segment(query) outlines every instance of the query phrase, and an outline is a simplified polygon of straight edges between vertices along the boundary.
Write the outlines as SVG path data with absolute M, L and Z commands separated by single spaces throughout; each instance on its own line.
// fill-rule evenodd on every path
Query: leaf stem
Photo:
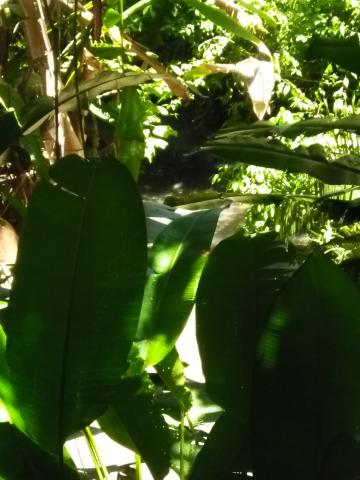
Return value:
M 142 480 L 142 464 L 141 466 L 142 460 L 141 455 L 137 453 L 135 453 L 135 457 L 136 473 L 136 480 Z
M 102 462 L 93 436 L 90 427 L 85 427 L 85 429 L 83 430 L 88 448 L 94 463 L 94 464 L 99 480 L 108 480 L 108 473 L 105 466 Z
M 184 411 L 185 410 L 181 409 L 180 431 L 180 480 L 185 480 L 184 450 L 185 437 L 184 418 L 185 418 Z

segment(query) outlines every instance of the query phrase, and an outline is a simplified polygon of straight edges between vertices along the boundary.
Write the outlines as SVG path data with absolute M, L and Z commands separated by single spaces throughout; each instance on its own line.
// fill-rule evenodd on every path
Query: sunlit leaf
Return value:
M 160 78 L 159 74 L 143 73 L 135 73 L 131 72 L 123 74 L 109 71 L 105 71 L 100 73 L 94 78 L 80 82 L 78 90 L 80 104 L 83 108 L 87 108 L 89 102 L 95 99 L 98 95 L 121 89 L 128 86 L 138 85 L 147 81 Z M 48 119 L 50 115 L 54 113 L 55 104 L 53 99 L 49 97 L 41 97 L 29 103 L 22 112 L 23 128 L 23 132 L 25 135 L 32 132 Z M 59 95 L 58 107 L 60 112 L 66 112 L 76 110 L 77 106 L 77 89 L 72 85 L 63 89 Z
M 206 3 L 202 0 L 183 0 L 184 2 L 198 10 L 201 14 L 214 23 L 228 32 L 233 34 L 236 36 L 255 44 L 255 45 L 260 46 L 262 42 L 253 34 L 248 30 L 243 27 L 239 22 L 228 15 L 223 11 L 213 6 Z
M 269 168 L 273 168 L 294 173 L 306 173 L 315 177 L 329 184 L 341 184 L 360 185 L 360 159 L 355 156 L 350 158 L 346 157 L 340 158 L 335 161 L 330 162 L 317 154 L 311 153 L 311 149 L 292 150 L 284 145 L 277 143 L 270 143 L 262 139 L 239 137 L 233 134 L 207 142 L 202 149 L 212 153 L 226 162 L 240 162 L 252 165 L 256 165 Z
M 151 250 L 150 274 L 147 281 L 139 326 L 138 338 L 144 341 L 144 354 L 148 365 L 155 364 L 162 360 L 172 349 L 186 322 L 192 308 L 200 274 L 205 264 L 219 215 L 220 208 L 206 211 L 195 212 L 176 219 L 159 234 Z
M 103 23 L 105 27 L 110 28 L 117 24 L 121 22 L 121 14 L 116 10 L 112 8 L 107 8 L 103 17 Z

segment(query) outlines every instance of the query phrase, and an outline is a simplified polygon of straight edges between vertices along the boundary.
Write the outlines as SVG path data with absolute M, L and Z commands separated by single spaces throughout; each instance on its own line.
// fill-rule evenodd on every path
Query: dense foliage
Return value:
M 65 447 L 68 438 L 83 431 L 100 480 L 109 478 L 91 432 L 94 420 L 108 436 L 135 453 L 137 478 L 141 478 L 141 462 L 146 463 L 155 479 L 164 479 L 171 469 L 182 480 L 253 478 L 257 480 L 349 480 L 360 476 L 358 433 L 360 419 L 358 378 L 360 293 L 358 289 L 360 156 L 359 151 L 359 43 L 357 27 L 360 9 L 358 0 L 312 1 L 106 0 L 89 2 L 0 0 L 0 185 L 2 226 L 21 234 L 15 268 L 5 259 L 2 265 L 0 336 L 0 477 L 6 480 L 92 478 L 90 472 L 76 468 Z M 148 171 L 187 182 L 186 172 L 212 175 L 212 189 L 175 195 L 167 203 L 182 204 L 183 210 L 143 199 L 138 185 L 152 180 Z M 206 383 L 189 382 L 175 345 L 195 306 L 196 332 Z M 209 434 L 205 423 L 214 423 Z

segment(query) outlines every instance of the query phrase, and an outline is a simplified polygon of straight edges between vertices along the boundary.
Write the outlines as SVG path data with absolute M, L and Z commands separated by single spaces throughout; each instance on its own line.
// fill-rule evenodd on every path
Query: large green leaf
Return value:
M 86 108 L 90 101 L 94 100 L 98 95 L 127 87 L 128 86 L 136 85 L 150 80 L 162 78 L 159 74 L 141 73 L 135 73 L 131 72 L 122 74 L 115 72 L 105 71 L 100 73 L 94 78 L 80 82 L 77 90 L 73 84 L 65 88 L 59 93 L 58 106 L 60 112 L 66 112 L 76 110 L 78 105 L 77 96 L 79 93 L 79 100 L 82 107 Z M 27 104 L 21 115 L 23 129 L 23 133 L 26 135 L 32 132 L 48 119 L 50 115 L 54 113 L 55 106 L 54 99 L 49 97 L 41 97 Z
M 135 376 L 130 376 L 122 379 L 116 397 L 111 406 L 99 420 L 102 429 L 114 440 L 140 454 L 143 460 L 147 464 L 155 479 L 163 479 L 169 472 L 172 441 L 169 430 L 159 408 L 155 405 L 153 387 L 146 372 Z
M 357 74 L 360 74 L 360 66 L 358 60 L 360 53 L 359 35 L 354 36 L 346 39 L 324 38 L 315 38 L 311 43 L 308 49 L 307 55 L 309 59 L 325 59 L 338 65 L 348 70 Z
M 353 115 L 336 120 L 330 117 L 316 118 L 298 122 L 290 125 L 279 125 L 276 130 L 280 135 L 291 138 L 294 138 L 300 135 L 313 136 L 333 130 L 338 129 L 356 132 L 358 135 L 360 132 L 360 115 Z
M 357 433 L 360 423 L 360 294 L 355 284 L 340 269 L 324 256 L 317 255 L 309 258 L 293 277 L 280 294 L 259 344 L 258 354 L 259 360 L 254 384 L 253 419 L 253 444 L 255 455 L 255 478 L 270 480 L 301 479 L 314 480 L 319 478 L 320 461 L 325 449 L 341 434 Z
M 252 376 L 258 339 L 263 325 L 269 314 L 279 288 L 285 283 L 296 267 L 291 258 L 275 234 L 270 233 L 251 238 L 244 236 L 241 231 L 220 243 L 210 255 L 199 284 L 196 300 L 197 337 L 207 389 L 211 398 L 226 410 L 241 412 L 244 424 L 249 418 L 250 400 L 252 384 Z
M 306 173 L 315 177 L 329 184 L 341 184 L 360 185 L 360 160 L 356 156 L 356 161 L 346 157 L 340 158 L 335 161 L 329 162 L 323 156 L 323 151 L 319 156 L 318 152 L 311 149 L 292 150 L 284 145 L 269 143 L 263 139 L 243 138 L 237 138 L 233 135 L 225 138 L 216 139 L 205 144 L 203 149 L 208 151 L 219 157 L 224 161 L 229 162 L 238 162 L 265 167 L 278 169 L 294 173 Z
M 215 209 L 206 211 L 195 212 L 176 219 L 161 232 L 156 239 L 151 251 L 150 271 L 145 290 L 144 300 L 140 317 L 138 338 L 143 340 L 144 354 L 148 366 L 158 363 L 171 351 L 187 320 L 193 305 L 199 277 L 206 260 L 221 209 Z
M 8 373 L 5 383 L 0 384 L 1 392 L 14 424 L 44 448 L 56 453 L 67 435 L 83 427 L 99 416 L 109 403 L 127 364 L 126 360 L 136 328 L 142 298 L 146 267 L 146 239 L 144 214 L 141 199 L 127 169 L 114 159 L 85 161 L 74 155 L 63 159 L 50 169 L 51 181 L 41 180 L 32 195 L 20 243 L 14 283 L 4 325 L 7 337 L 6 354 Z
M 314 118 L 289 124 L 276 125 L 268 121 L 258 121 L 251 124 L 238 123 L 221 129 L 216 133 L 216 139 L 241 139 L 241 137 L 266 137 L 274 134 L 290 138 L 295 138 L 300 135 L 311 136 L 315 136 L 333 130 L 338 129 L 360 133 L 360 115 L 353 115 L 339 119 L 335 119 L 331 117 Z
M 79 480 L 80 476 L 76 471 L 67 466 L 64 469 L 59 466 L 58 459 L 43 451 L 13 426 L 8 423 L 0 423 L 0 478 L 3 480 L 37 480 L 41 479 L 62 480 Z

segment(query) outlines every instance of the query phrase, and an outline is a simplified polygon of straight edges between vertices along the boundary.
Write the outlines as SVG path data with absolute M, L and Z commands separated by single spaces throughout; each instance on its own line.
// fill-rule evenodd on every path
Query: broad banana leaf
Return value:
M 73 469 L 68 466 L 63 468 L 59 466 L 58 459 L 43 451 L 12 425 L 8 423 L 0 423 L 0 478 L 4 480 L 37 480 L 41 479 L 62 480 L 80 480 L 81 476 Z
M 50 168 L 50 181 L 43 180 L 38 183 L 31 198 L 20 242 L 14 282 L 4 324 L 6 336 L 6 362 L 1 362 L 0 371 L 4 376 L 0 384 L 0 392 L 14 425 L 49 452 L 57 453 L 67 436 L 87 425 L 105 410 L 115 394 L 122 374 L 127 366 L 127 357 L 136 329 L 143 293 L 146 268 L 146 238 L 144 214 L 140 195 L 127 169 L 114 159 L 85 161 L 76 156 L 68 156 Z
M 359 35 L 354 35 L 354 36 L 346 39 L 326 38 L 314 38 L 314 39 L 309 46 L 307 56 L 310 59 L 324 59 L 334 63 L 346 69 L 359 75 L 360 73 L 360 66 L 358 60 L 360 53 Z
M 303 479 L 314 480 L 319 478 L 321 464 L 327 449 L 343 434 L 357 434 L 360 423 L 360 294 L 358 288 L 343 271 L 324 256 L 314 255 L 309 258 L 287 284 L 279 295 L 259 344 L 257 369 L 255 373 L 252 408 L 253 412 L 252 418 L 255 477 L 268 480 Z M 339 449 L 337 461 L 347 462 L 348 449 Z M 335 478 L 356 478 L 360 473 L 359 465 L 355 477 L 340 476 Z
M 207 142 L 202 149 L 212 153 L 226 162 L 241 162 L 247 164 L 282 170 L 294 173 L 306 173 L 323 181 L 329 184 L 339 184 L 360 185 L 360 158 L 354 156 L 341 158 L 331 162 L 326 160 L 322 149 L 303 148 L 300 150 L 292 150 L 284 145 L 277 143 L 268 143 L 265 139 L 247 138 L 237 138 L 233 136 L 217 139 Z
M 239 232 L 219 243 L 210 255 L 199 284 L 196 300 L 197 337 L 207 389 L 211 398 L 227 411 L 241 412 L 243 424 L 249 421 L 253 370 L 255 364 L 257 343 L 264 324 L 271 311 L 272 305 L 279 290 L 293 273 L 297 265 L 274 233 L 268 233 L 251 238 L 244 236 L 243 232 Z
M 184 327 L 192 308 L 195 298 L 198 281 L 206 261 L 217 222 L 221 209 L 214 209 L 205 211 L 195 212 L 176 219 L 161 232 L 156 239 L 150 253 L 150 274 L 147 280 L 137 336 L 142 342 L 142 350 L 147 365 L 154 365 L 163 359 L 173 348 L 177 339 Z

